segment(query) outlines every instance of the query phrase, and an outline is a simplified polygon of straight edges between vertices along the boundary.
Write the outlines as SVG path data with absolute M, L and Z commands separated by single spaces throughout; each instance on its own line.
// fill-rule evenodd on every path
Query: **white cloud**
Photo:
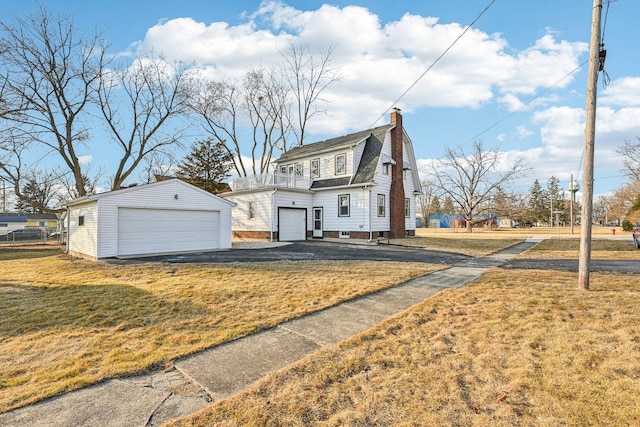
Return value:
M 93 161 L 93 156 L 91 155 L 82 155 L 78 157 L 78 161 L 80 165 L 85 166 L 91 164 Z
M 541 38 L 530 48 L 516 54 L 512 57 L 513 63 L 510 69 L 511 74 L 508 79 L 498 84 L 504 93 L 514 93 L 532 95 L 539 88 L 546 88 L 556 84 L 560 87 L 565 87 L 574 80 L 569 74 L 580 65 L 579 57 L 587 51 L 588 45 L 582 42 L 557 41 L 552 34 L 547 34 Z
M 523 125 L 519 126 L 518 125 L 516 129 L 517 135 L 521 138 L 525 138 L 533 134 L 533 133 L 531 130 L 527 129 L 527 127 Z
M 524 108 L 525 107 L 525 103 L 521 101 L 518 97 L 510 93 L 498 98 L 498 101 L 506 106 L 507 110 L 510 112 L 514 112 Z
M 640 107 L 640 77 L 625 77 L 616 80 L 603 90 L 599 94 L 598 102 L 602 105 L 625 107 Z
M 331 86 L 324 96 L 330 103 L 327 109 L 333 113 L 333 119 L 317 120 L 309 126 L 332 132 L 345 131 L 373 120 L 418 79 L 466 28 L 458 23 L 440 23 L 438 18 L 406 14 L 397 21 L 381 24 L 379 17 L 365 7 L 355 6 L 338 7 L 325 4 L 316 10 L 302 11 L 279 1 L 265 1 L 243 24 L 233 25 L 223 22 L 204 23 L 188 18 L 178 18 L 159 23 L 148 30 L 143 40 L 134 46 L 141 51 L 153 51 L 187 62 L 194 61 L 202 67 L 205 75 L 213 79 L 240 78 L 251 68 L 281 63 L 280 53 L 291 43 L 307 45 L 313 50 L 336 45 L 331 63 L 341 73 L 341 80 Z M 459 108 L 466 107 L 477 108 L 493 99 L 496 88 L 503 94 L 499 100 L 512 112 L 524 105 L 518 96 L 531 94 L 554 83 L 577 65 L 581 54 L 586 50 L 586 44 L 559 41 L 549 32 L 528 49 L 514 53 L 500 34 L 489 34 L 478 29 L 470 29 L 427 75 L 418 82 L 399 104 L 407 113 L 422 106 Z
M 223 22 L 198 22 L 190 18 L 181 18 L 159 23 L 148 30 L 144 39 L 132 46 L 142 52 L 151 50 L 187 62 L 196 61 L 203 76 L 214 80 L 239 79 L 251 68 L 272 66 L 282 61 L 281 54 L 291 43 L 309 46 L 312 51 L 335 45 L 331 64 L 342 76 L 322 95 L 328 102 L 326 116 L 318 115 L 307 125 L 311 134 L 338 135 L 370 125 L 406 90 L 418 79 L 464 30 L 464 25 L 407 13 L 396 21 L 382 23 L 378 16 L 365 7 L 356 6 L 338 7 L 326 4 L 314 10 L 302 10 L 279 1 L 263 1 L 255 12 L 245 15 L 246 21 L 236 26 Z M 579 167 L 584 141 L 584 109 L 563 105 L 584 94 L 561 92 L 575 80 L 572 74 L 586 57 L 587 43 L 562 40 L 561 35 L 549 29 L 525 50 L 514 50 L 501 34 L 492 34 L 475 28 L 468 31 L 449 51 L 408 93 L 397 105 L 407 114 L 425 107 L 483 110 L 493 102 L 505 111 L 532 114 L 508 130 L 501 130 L 495 141 L 506 143 L 512 135 L 532 143 L 538 136 L 541 146 L 507 152 L 506 159 L 522 155 L 532 167 L 532 176 L 545 181 L 552 175 L 568 180 L 568 174 Z M 640 134 L 640 76 L 617 79 L 599 95 L 597 157 L 600 162 L 615 158 L 615 148 L 625 140 Z M 504 117 L 494 115 L 487 126 Z M 545 95 L 530 101 L 554 85 Z M 421 159 L 418 164 L 423 165 L 429 160 Z

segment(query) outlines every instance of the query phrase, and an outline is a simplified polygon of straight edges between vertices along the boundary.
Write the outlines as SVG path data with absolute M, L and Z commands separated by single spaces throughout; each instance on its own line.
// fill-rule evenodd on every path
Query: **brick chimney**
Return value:
M 392 179 L 390 193 L 390 238 L 404 238 L 406 234 L 405 225 L 405 198 L 403 178 L 404 171 L 403 170 L 403 133 L 402 116 L 399 108 L 393 107 L 391 114 L 391 123 L 396 125 L 391 131 L 391 155 L 395 163 L 392 167 L 391 175 Z

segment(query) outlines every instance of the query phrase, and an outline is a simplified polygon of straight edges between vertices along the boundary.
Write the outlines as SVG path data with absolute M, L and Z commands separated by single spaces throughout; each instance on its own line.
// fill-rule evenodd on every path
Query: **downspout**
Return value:
M 67 206 L 67 216 L 66 220 L 67 224 L 66 231 L 64 229 L 61 235 L 64 240 L 65 236 L 65 232 L 66 234 L 66 242 L 65 240 L 66 248 L 66 252 L 69 253 L 70 247 L 70 221 L 71 215 L 70 208 L 71 207 Z
M 271 208 L 271 214 L 270 235 L 270 242 L 273 242 L 273 238 L 275 223 L 275 204 L 274 200 L 276 191 L 277 193 L 277 188 L 274 188 L 274 189 L 271 194 L 270 200 Z
M 369 238 L 369 242 L 373 242 L 372 233 L 371 214 L 371 188 L 367 186 L 368 194 L 368 218 Z

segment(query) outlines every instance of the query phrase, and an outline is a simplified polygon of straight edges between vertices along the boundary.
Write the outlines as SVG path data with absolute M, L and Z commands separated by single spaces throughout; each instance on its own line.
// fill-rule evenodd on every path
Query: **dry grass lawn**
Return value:
M 0 261 L 7 261 L 21 259 L 32 259 L 46 257 L 54 255 L 58 255 L 62 253 L 62 246 L 55 244 L 48 244 L 44 245 L 40 244 L 36 245 L 29 245 L 0 245 Z
M 339 302 L 397 284 L 443 267 L 419 263 L 379 262 L 280 262 L 270 263 L 187 265 L 149 264 L 119 266 L 70 259 L 54 248 L 55 256 L 42 251 L 4 247 L 0 251 L 0 412 L 112 377 L 138 373 L 168 365 L 176 358 L 335 304 Z M 378 274 L 381 269 L 394 272 L 388 275 Z
M 591 292 L 577 291 L 575 274 L 543 271 L 510 271 L 495 269 L 476 283 L 461 289 L 444 291 L 409 311 L 337 346 L 312 354 L 298 363 L 271 376 L 246 392 L 213 404 L 195 416 L 174 422 L 173 426 L 234 426 L 238 425 L 287 426 L 319 425 L 334 426 L 419 426 L 623 426 L 640 425 L 640 311 L 637 306 L 640 295 L 640 278 L 626 275 L 591 274 Z
M 551 238 L 545 240 L 518 256 L 522 258 L 549 259 L 578 259 L 579 255 L 580 242 L 579 238 L 568 239 L 566 238 Z M 591 243 L 591 259 L 616 260 L 640 260 L 640 250 L 635 249 L 632 240 L 616 240 L 594 239 Z
M 489 237 L 485 234 L 473 233 L 468 234 L 453 233 L 440 237 L 418 237 L 407 239 L 390 240 L 392 244 L 398 244 L 410 247 L 416 247 L 440 251 L 452 252 L 464 254 L 472 256 L 482 256 L 490 254 L 513 245 L 522 241 L 522 238 L 500 238 L 501 236 Z

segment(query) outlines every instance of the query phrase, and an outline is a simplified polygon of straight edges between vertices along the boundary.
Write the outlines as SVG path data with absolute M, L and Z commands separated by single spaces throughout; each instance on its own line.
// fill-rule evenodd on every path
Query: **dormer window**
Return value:
M 340 154 L 335 157 L 335 175 L 347 174 L 346 173 L 346 154 Z
M 312 160 L 311 161 L 310 174 L 310 178 L 314 179 L 315 178 L 319 178 L 320 176 L 320 159 L 314 159 Z
M 394 165 L 397 163 L 392 158 L 387 155 L 383 153 L 382 156 L 383 170 L 383 174 L 385 175 L 389 175 L 390 173 L 390 165 Z

